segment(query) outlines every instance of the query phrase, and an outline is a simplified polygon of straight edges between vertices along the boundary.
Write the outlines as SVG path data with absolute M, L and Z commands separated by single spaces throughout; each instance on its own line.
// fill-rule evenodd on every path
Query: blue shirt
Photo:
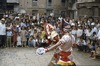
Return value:
M 12 31 L 7 31 L 7 35 L 8 37 L 12 36 Z

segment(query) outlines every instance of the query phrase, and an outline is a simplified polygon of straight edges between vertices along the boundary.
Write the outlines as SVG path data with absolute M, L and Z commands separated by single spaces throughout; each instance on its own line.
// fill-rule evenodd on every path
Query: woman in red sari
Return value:
M 13 47 L 16 47 L 17 37 L 17 31 L 16 27 L 17 29 L 16 23 L 13 23 L 12 28 L 12 32 L 13 34 L 12 39 L 13 43 Z

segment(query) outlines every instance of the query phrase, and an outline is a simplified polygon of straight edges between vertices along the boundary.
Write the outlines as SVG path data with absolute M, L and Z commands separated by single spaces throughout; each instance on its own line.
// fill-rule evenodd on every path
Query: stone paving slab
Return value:
M 0 49 L 0 66 L 47 66 L 49 62 L 52 57 L 53 53 L 53 51 L 51 51 L 41 56 L 35 54 L 37 53 L 35 53 L 36 49 L 34 48 L 29 48 L 31 47 L 27 48 L 8 48 Z M 74 60 L 77 65 L 78 66 L 100 66 L 100 60 L 94 60 L 90 58 L 89 57 L 89 53 L 79 52 L 76 50 L 74 50 L 73 53 Z
M 0 49 L 0 66 L 47 66 L 48 62 L 49 63 L 51 56 L 52 58 L 51 54 L 52 56 L 51 51 L 49 54 L 49 52 L 46 54 L 42 56 L 40 56 L 36 55 L 35 51 L 37 50 L 33 48 L 10 48 L 12 49 L 7 48 L 5 49 Z

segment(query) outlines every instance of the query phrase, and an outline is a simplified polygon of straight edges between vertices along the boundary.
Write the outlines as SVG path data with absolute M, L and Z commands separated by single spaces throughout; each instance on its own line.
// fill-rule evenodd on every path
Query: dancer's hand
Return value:
M 45 52 L 48 52 L 49 51 L 48 48 L 45 48 Z

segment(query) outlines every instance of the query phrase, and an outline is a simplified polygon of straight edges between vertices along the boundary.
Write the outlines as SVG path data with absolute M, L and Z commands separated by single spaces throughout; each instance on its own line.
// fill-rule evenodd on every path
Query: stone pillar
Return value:
M 76 9 L 74 12 L 74 19 L 77 20 L 78 18 L 78 13 Z
M 94 9 L 94 16 L 99 16 L 99 9 L 100 8 L 96 7 Z

